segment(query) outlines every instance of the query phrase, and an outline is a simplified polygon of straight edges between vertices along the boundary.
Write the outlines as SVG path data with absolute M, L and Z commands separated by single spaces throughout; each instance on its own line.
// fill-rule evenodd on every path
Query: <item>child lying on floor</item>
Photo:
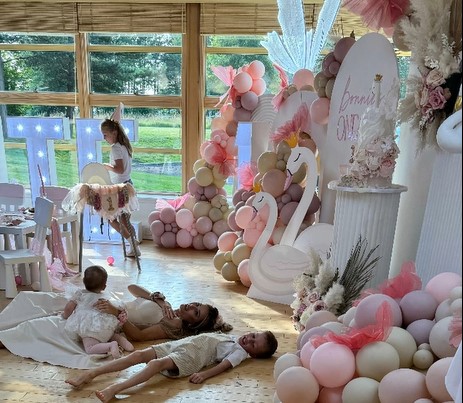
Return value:
M 206 333 L 179 340 L 162 343 L 145 349 L 136 351 L 125 357 L 116 360 L 94 369 L 89 370 L 77 376 L 66 380 L 71 386 L 78 387 L 89 382 L 99 375 L 122 370 L 141 363 L 147 364 L 143 369 L 126 380 L 115 383 L 96 393 L 97 397 L 103 402 L 108 402 L 122 391 L 145 382 L 158 373 L 171 377 L 189 377 L 189 381 L 196 384 L 202 383 L 207 379 L 217 375 L 232 367 L 235 367 L 248 357 L 255 358 L 270 358 L 277 349 L 278 343 L 271 331 L 248 333 L 240 337 L 218 333 Z M 219 362 L 214 366 L 201 372 L 201 369 L 214 363 Z

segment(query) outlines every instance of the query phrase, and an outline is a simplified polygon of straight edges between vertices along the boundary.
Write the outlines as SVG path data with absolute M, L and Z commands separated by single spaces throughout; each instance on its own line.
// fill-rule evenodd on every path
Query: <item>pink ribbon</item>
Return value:
M 280 84 L 279 91 L 272 100 L 272 106 L 273 104 L 275 110 L 278 111 L 280 107 L 284 100 L 283 96 L 284 90 L 288 87 L 289 83 L 288 78 L 285 71 L 279 66 L 277 64 L 273 64 L 274 68 L 278 71 L 280 79 Z

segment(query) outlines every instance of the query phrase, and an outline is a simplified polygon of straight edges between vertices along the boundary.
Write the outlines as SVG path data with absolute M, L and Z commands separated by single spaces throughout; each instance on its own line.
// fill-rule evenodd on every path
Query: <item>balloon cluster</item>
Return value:
M 273 369 L 276 386 L 275 402 L 294 403 L 324 403 L 331 402 L 354 403 L 379 402 L 383 403 L 410 402 L 453 401 L 446 388 L 444 379 L 461 338 L 462 290 L 462 279 L 460 274 L 445 272 L 434 276 L 422 290 L 421 281 L 415 274 L 417 281 L 407 281 L 407 277 L 396 276 L 401 283 L 401 287 L 384 286 L 379 288 L 382 292 L 372 293 L 366 296 L 354 307 L 338 318 L 329 311 L 316 311 L 307 320 L 304 332 L 300 333 L 297 342 L 298 353 L 288 353 L 278 358 Z M 380 333 L 376 330 L 389 321 L 377 315 L 379 311 L 388 307 L 390 326 L 385 325 Z M 404 283 L 411 285 L 405 291 Z M 398 288 L 402 288 L 402 294 L 397 293 Z
M 237 74 L 234 76 L 232 84 L 234 91 L 232 91 L 232 106 L 235 108 L 234 113 L 234 120 L 238 122 L 241 121 L 250 121 L 252 112 L 257 107 L 258 101 L 258 97 L 264 93 L 266 89 L 266 84 L 263 78 L 265 71 L 265 67 L 263 63 L 255 59 L 253 62 L 240 68 Z
M 235 169 L 237 150 L 235 143 L 238 121 L 249 115 L 257 107 L 258 96 L 265 92 L 266 86 L 263 76 L 265 72 L 265 66 L 259 61 L 254 61 L 248 65 L 242 67 L 237 74 L 231 67 L 218 67 L 213 70 L 231 88 L 227 91 L 228 97 L 220 111 L 220 115 L 213 119 L 211 123 L 212 130 L 210 140 L 203 142 L 200 148 L 201 158 L 196 161 L 193 166 L 194 177 L 190 178 L 188 185 L 188 193 L 172 203 L 166 202 L 157 203 L 157 209 L 150 214 L 149 222 L 154 244 L 168 248 L 188 248 L 213 250 L 217 248 L 218 239 L 224 232 L 229 231 L 228 218 L 230 211 L 224 188 L 226 179 L 235 173 Z
M 336 43 L 333 51 L 328 53 L 324 58 L 322 62 L 322 71 L 315 76 L 314 82 L 314 86 L 319 98 L 312 103 L 310 109 L 312 119 L 317 123 L 322 125 L 327 124 L 329 115 L 330 101 L 335 82 L 336 77 L 343 61 L 348 52 L 355 42 L 355 38 L 352 33 L 351 36 L 342 38 Z
M 218 242 L 218 251 L 214 258 L 214 265 L 217 271 L 221 273 L 227 281 L 240 281 L 248 288 L 251 284 L 248 273 L 248 263 L 252 249 L 256 244 L 265 227 L 268 217 L 268 210 L 267 206 L 255 214 L 251 205 L 255 193 L 250 187 L 238 189 L 233 196 L 233 202 L 234 210 L 228 215 L 228 224 L 231 230 L 222 234 Z M 291 148 L 284 139 L 276 147 L 276 152 L 268 151 L 261 154 L 257 162 L 257 171 L 253 180 L 253 188 L 258 187 L 271 194 L 276 198 L 278 209 L 278 220 L 270 240 L 272 244 L 278 243 L 302 197 L 304 189 L 300 183 L 306 178 L 306 168 L 302 167 L 292 178 L 292 183 L 285 189 L 287 179 L 286 170 L 286 162 L 291 152 Z M 314 194 L 312 202 L 304 219 L 299 231 L 301 231 L 314 223 L 316 213 L 320 206 L 320 200 Z M 311 147 L 315 148 L 315 144 L 310 143 Z

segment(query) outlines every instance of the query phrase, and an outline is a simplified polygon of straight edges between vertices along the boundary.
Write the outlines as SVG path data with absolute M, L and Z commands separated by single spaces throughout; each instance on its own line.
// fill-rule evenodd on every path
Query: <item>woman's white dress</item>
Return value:
M 11 353 L 26 358 L 31 358 L 40 362 L 45 362 L 70 368 L 85 369 L 96 367 L 102 364 L 102 358 L 106 358 L 106 355 L 90 355 L 85 352 L 81 342 L 77 340 L 65 330 L 66 320 L 60 316 L 68 300 L 64 293 L 42 292 L 23 291 L 18 294 L 0 314 L 0 340 Z M 162 309 L 154 302 L 138 298 L 126 304 L 129 320 L 133 317 L 136 323 L 148 325 L 158 323 L 162 317 Z

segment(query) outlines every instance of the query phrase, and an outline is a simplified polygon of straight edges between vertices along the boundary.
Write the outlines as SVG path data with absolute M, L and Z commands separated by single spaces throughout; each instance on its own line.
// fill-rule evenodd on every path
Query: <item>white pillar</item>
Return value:
M 401 125 L 401 132 L 398 144 L 400 152 L 393 178 L 393 182 L 402 184 L 409 189 L 401 198 L 398 214 L 394 245 L 392 250 L 391 265 L 389 276 L 394 278 L 400 271 L 401 265 L 406 261 L 415 261 L 421 232 L 422 224 L 428 196 L 428 192 L 433 170 L 434 162 L 436 154 L 436 150 L 430 147 L 418 152 L 418 135 L 415 130 L 411 130 L 408 124 Z
M 366 286 L 373 287 L 381 283 L 388 278 L 398 210 L 401 193 L 407 190 L 405 186 L 393 185 L 389 188 L 353 188 L 337 186 L 337 180 L 329 183 L 328 187 L 336 192 L 336 203 L 334 219 L 333 258 L 333 266 L 337 268 L 342 272 L 360 236 L 368 242 L 367 252 L 374 247 L 378 246 L 372 257 L 381 257 L 376 265 L 374 277 Z
M 439 151 L 434 164 L 432 177 L 417 251 L 416 262 L 417 272 L 425 285 L 433 277 L 441 272 L 448 271 L 461 274 L 462 268 L 462 154 L 451 154 L 445 151 Z

